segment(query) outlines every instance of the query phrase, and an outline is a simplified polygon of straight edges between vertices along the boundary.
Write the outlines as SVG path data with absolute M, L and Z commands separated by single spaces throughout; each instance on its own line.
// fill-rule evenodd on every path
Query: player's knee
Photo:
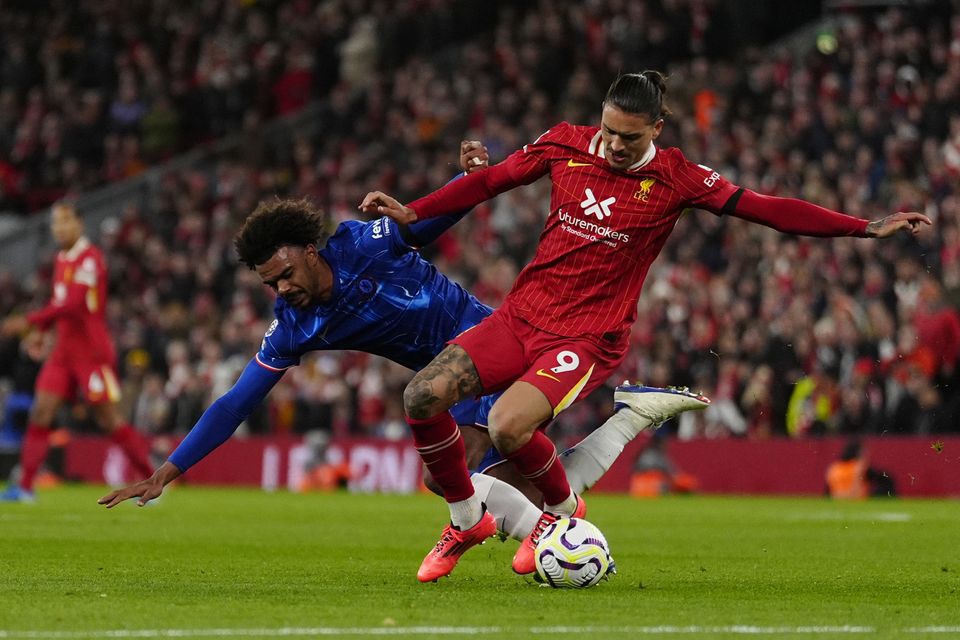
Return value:
M 489 416 L 489 431 L 491 439 L 498 450 L 504 453 L 512 453 L 528 442 L 537 425 L 531 425 L 520 415 L 507 409 L 499 409 L 495 404 Z
M 412 418 L 420 420 L 427 419 L 448 408 L 441 405 L 433 392 L 432 386 L 429 381 L 415 377 L 405 388 L 403 394 L 403 402 L 405 414 Z

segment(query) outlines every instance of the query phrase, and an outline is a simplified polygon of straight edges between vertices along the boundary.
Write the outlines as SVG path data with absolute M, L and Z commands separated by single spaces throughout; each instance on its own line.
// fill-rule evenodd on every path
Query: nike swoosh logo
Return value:
M 590 163 L 584 163 L 576 162 L 572 159 L 569 159 L 567 165 L 569 167 L 575 167 L 590 166 Z
M 544 369 L 541 369 L 536 372 L 536 375 L 546 377 L 558 382 L 560 382 L 560 380 L 551 374 L 544 371 Z

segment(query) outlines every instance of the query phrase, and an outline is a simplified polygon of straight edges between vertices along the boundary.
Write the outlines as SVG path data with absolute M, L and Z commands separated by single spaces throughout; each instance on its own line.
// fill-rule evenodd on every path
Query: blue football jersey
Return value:
M 357 350 L 382 356 L 416 371 L 420 370 L 442 351 L 447 342 L 492 313 L 493 309 L 482 303 L 460 286 L 442 274 L 404 241 L 395 222 L 386 217 L 371 222 L 349 221 L 342 222 L 320 253 L 333 272 L 333 290 L 330 303 L 299 310 L 278 297 L 274 310 L 275 318 L 266 333 L 256 357 L 259 364 L 271 370 L 281 371 L 298 364 L 304 353 L 320 350 Z M 486 424 L 486 417 L 495 398 L 486 397 L 480 400 L 465 400 L 451 409 L 458 424 Z
M 399 227 L 389 217 L 371 222 L 348 221 L 341 223 L 320 253 L 333 272 L 333 291 L 329 303 L 298 310 L 278 297 L 274 310 L 275 318 L 265 334 L 260 349 L 233 387 L 210 405 L 168 460 L 184 472 L 229 438 L 283 375 L 283 371 L 299 363 L 305 352 L 328 350 L 356 350 L 379 355 L 415 370 L 420 370 L 442 351 L 448 341 L 487 317 L 493 311 L 420 257 L 401 235 Z M 497 395 L 463 400 L 450 410 L 458 424 L 487 425 L 487 415 Z M 463 212 L 448 217 L 419 222 L 405 229 L 411 242 L 427 244 L 467 213 Z
M 414 370 L 420 370 L 440 353 L 448 341 L 489 315 L 492 310 L 442 274 L 404 242 L 394 221 L 384 218 L 372 222 L 348 221 L 341 223 L 320 253 L 333 272 L 333 292 L 329 303 L 299 310 L 278 297 L 274 310 L 275 319 L 268 329 L 256 357 L 260 364 L 273 370 L 282 370 L 298 364 L 304 353 L 320 350 L 357 350 L 382 356 Z

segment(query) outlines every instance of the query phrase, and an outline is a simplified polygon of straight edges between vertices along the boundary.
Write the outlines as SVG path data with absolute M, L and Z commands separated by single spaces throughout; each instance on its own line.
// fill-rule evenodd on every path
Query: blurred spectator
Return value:
M 629 493 L 635 497 L 655 497 L 672 493 L 692 493 L 700 485 L 695 477 L 678 469 L 667 453 L 667 436 L 657 429 L 653 434 L 647 444 L 640 452 L 634 464 L 630 482 Z
M 954 378 L 957 372 L 957 363 L 960 356 L 960 312 L 944 303 L 941 285 L 933 278 L 928 276 L 923 279 L 917 295 L 917 303 L 911 320 L 916 330 L 918 344 L 931 350 L 937 357 L 936 376 L 950 380 Z
M 740 400 L 740 405 L 744 408 L 747 419 L 747 437 L 762 439 L 769 437 L 775 433 L 772 393 L 771 385 L 774 378 L 773 369 L 767 365 L 761 365 L 750 375 Z
M 372 186 L 393 191 L 403 200 L 422 195 L 452 177 L 456 159 L 447 152 L 462 138 L 482 138 L 496 162 L 562 118 L 586 125 L 596 116 L 593 98 L 619 71 L 658 67 L 670 74 L 674 123 L 658 141 L 694 152 L 727 177 L 762 193 L 805 198 L 869 219 L 886 210 L 919 210 L 936 219 L 937 233 L 879 243 L 844 238 L 826 244 L 703 213 L 685 215 L 649 273 L 628 355 L 613 384 L 627 377 L 651 384 L 687 384 L 714 397 L 718 415 L 684 414 L 677 429 L 685 437 L 942 432 L 960 430 L 958 309 L 960 305 L 960 56 L 955 52 L 960 20 L 950 2 L 837 14 L 836 50 L 740 47 L 733 55 L 724 3 L 619 1 L 388 3 L 365 1 L 231 3 L 218 0 L 201 5 L 159 3 L 143 16 L 124 4 L 24 6 L 0 14 L 0 67 L 0 203 L 24 210 L 38 208 L 61 193 L 132 175 L 189 147 L 231 132 L 245 133 L 235 151 L 159 175 L 140 207 L 118 202 L 116 217 L 102 229 L 113 295 L 108 312 L 123 362 L 130 353 L 147 354 L 145 368 L 126 366 L 123 380 L 139 389 L 128 405 L 154 430 L 179 432 L 191 425 L 213 386 L 231 375 L 230 357 L 255 352 L 270 315 L 273 297 L 232 255 L 231 233 L 261 198 L 309 196 L 339 220 L 355 216 L 356 204 Z M 342 433 L 398 435 L 392 399 L 404 382 L 375 359 L 325 353 L 282 381 L 260 413 L 247 420 L 250 431 L 299 431 L 316 428 Z M 498 304 L 536 245 L 547 185 L 542 180 L 480 206 L 426 254 L 443 270 L 490 305 Z M 49 275 L 21 283 L 0 272 L 0 316 L 46 297 Z M 289 135 L 268 135 L 263 123 L 319 98 L 316 121 Z M 585 405 L 560 417 L 561 439 L 576 438 L 603 420 L 603 407 Z
M 812 373 L 798 381 L 795 386 L 789 402 L 786 427 L 787 433 L 793 437 L 799 437 L 831 434 L 837 432 L 837 419 L 840 402 L 840 391 L 838 383 L 838 368 L 833 365 L 817 363 Z
M 827 495 L 833 499 L 854 500 L 880 496 L 893 498 L 896 494 L 895 482 L 886 472 L 869 466 L 867 453 L 859 440 L 854 439 L 849 441 L 844 447 L 838 459 L 829 465 L 825 475 Z
M 304 491 L 332 491 L 339 488 L 345 488 L 350 480 L 351 474 L 349 464 L 342 460 L 330 460 L 332 456 L 328 455 L 330 438 L 328 433 L 321 431 L 312 431 L 305 437 L 305 443 L 309 450 L 309 458 L 305 465 L 305 472 L 299 490 Z
M 45 334 L 34 330 L 19 340 L 5 340 L 0 348 L 0 361 L 3 365 L 0 375 L 10 378 L 11 386 L 5 399 L 4 408 L 0 424 L 0 450 L 18 452 L 28 423 L 29 412 L 33 404 L 35 382 L 41 366 L 50 348 L 50 343 Z

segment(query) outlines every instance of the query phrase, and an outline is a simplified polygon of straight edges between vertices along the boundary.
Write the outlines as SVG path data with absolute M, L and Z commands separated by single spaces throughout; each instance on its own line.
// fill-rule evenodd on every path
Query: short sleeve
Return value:
M 710 167 L 690 162 L 680 155 L 676 176 L 677 189 L 683 199 L 684 207 L 691 207 L 703 209 L 718 214 L 722 212 L 724 206 L 740 187 L 725 179 L 721 174 Z
M 80 262 L 74 274 L 74 282 L 92 288 L 97 286 L 98 280 L 99 266 L 96 259 L 93 255 L 86 255 Z
M 355 249 L 365 256 L 376 257 L 386 255 L 400 255 L 408 252 L 412 249 L 403 239 L 397 223 L 387 216 L 369 222 L 353 221 L 341 222 L 340 229 L 351 236 Z
M 258 364 L 271 371 L 283 371 L 300 363 L 302 352 L 298 347 L 294 337 L 293 327 L 279 319 L 274 319 L 266 331 L 259 350 L 255 357 Z
M 511 179 L 519 184 L 528 184 L 549 172 L 551 161 L 563 154 L 562 149 L 566 146 L 571 135 L 571 126 L 565 122 L 561 122 L 539 136 L 534 142 L 527 144 L 509 156 L 504 162 L 508 167 Z

